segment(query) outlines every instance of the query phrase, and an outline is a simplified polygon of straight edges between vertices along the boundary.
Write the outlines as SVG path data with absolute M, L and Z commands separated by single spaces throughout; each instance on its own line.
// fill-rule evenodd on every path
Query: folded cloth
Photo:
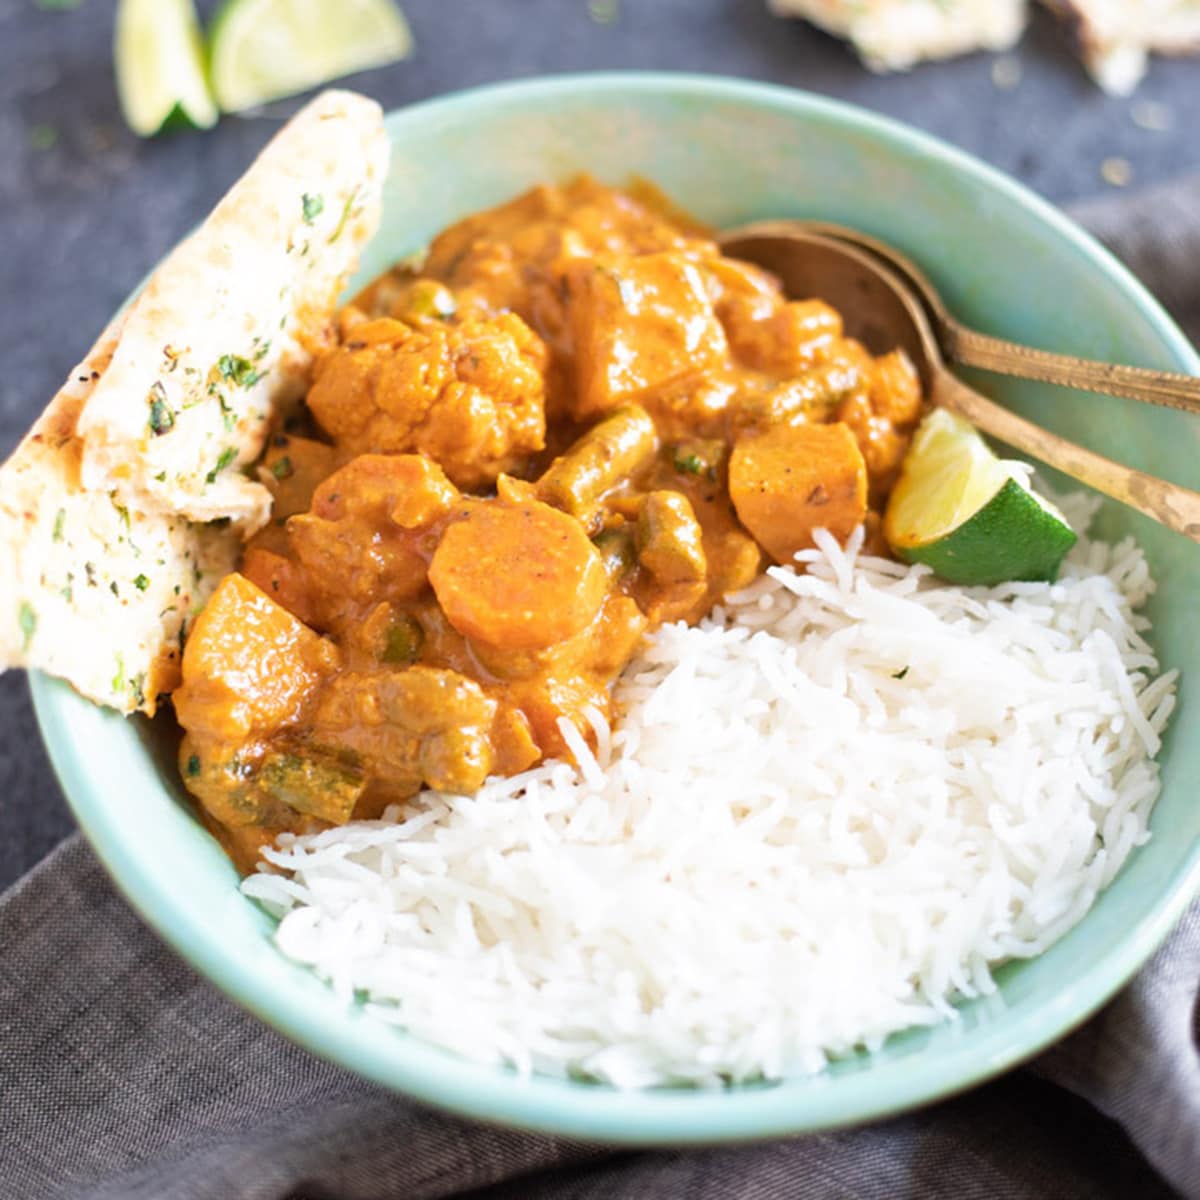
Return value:
M 961 1097 L 878 1125 L 752 1146 L 701 1150 L 632 1152 L 475 1124 L 426 1109 L 311 1056 L 230 1004 L 153 936 L 120 898 L 78 834 L 0 898 L 0 1195 L 10 1200 L 406 1200 L 469 1195 L 481 1199 L 690 1197 L 696 1200 L 767 1200 L 798 1195 L 813 1200 L 1119 1198 L 1200 1197 L 1200 903 L 1188 915 L 1133 983 L 1088 1024 L 1031 1065 Z M 1172 187 L 1082 206 L 1077 212 L 1168 304 L 1196 339 L 1200 332 L 1200 177 Z

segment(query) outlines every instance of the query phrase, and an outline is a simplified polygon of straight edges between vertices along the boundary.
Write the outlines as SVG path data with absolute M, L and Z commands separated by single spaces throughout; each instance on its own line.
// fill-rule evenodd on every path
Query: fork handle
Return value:
M 944 369 L 936 374 L 931 391 L 932 403 L 958 413 L 982 431 L 1172 529 L 1200 543 L 1200 493 L 1137 471 L 1072 443 L 1024 419 L 973 391 L 949 372 Z
M 949 359 L 962 365 L 1081 390 L 1108 394 L 1200 414 L 1200 378 L 1175 373 L 1121 365 L 1057 354 L 1002 340 L 950 322 L 942 322 L 943 352 Z

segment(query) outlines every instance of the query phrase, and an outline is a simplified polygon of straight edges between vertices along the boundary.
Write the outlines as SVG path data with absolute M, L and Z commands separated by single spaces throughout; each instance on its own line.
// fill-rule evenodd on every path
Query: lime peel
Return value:
M 128 126 L 139 136 L 148 137 L 164 129 L 181 126 L 211 128 L 219 116 L 208 82 L 205 49 L 193 0 L 121 0 L 117 12 L 114 37 L 114 59 L 119 101 Z
M 339 0 L 333 3 L 315 3 L 311 0 L 226 0 L 214 19 L 210 35 L 212 86 L 219 107 L 226 112 L 242 111 L 295 94 L 346 75 L 400 61 L 411 52 L 412 40 L 407 21 L 392 0 Z
M 894 553 L 907 562 L 928 564 L 943 580 L 966 585 L 988 585 L 1011 580 L 1053 580 L 1076 538 L 1065 518 L 1052 504 L 1032 491 L 1028 464 L 997 458 L 970 424 L 945 410 L 937 409 L 928 414 L 917 431 L 885 514 L 884 534 Z

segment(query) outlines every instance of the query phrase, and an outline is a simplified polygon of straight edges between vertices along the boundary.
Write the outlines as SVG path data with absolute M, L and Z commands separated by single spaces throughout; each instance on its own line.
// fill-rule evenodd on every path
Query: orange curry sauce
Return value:
M 788 301 L 764 271 L 721 256 L 713 240 L 644 187 L 621 193 L 582 177 L 565 186 L 545 186 L 451 227 L 435 239 L 420 270 L 395 269 L 347 306 L 315 370 L 300 431 L 274 436 L 259 471 L 275 496 L 274 521 L 248 543 L 240 573 L 226 577 L 190 630 L 174 704 L 185 735 L 180 756 L 183 779 L 242 870 L 282 830 L 309 831 L 371 815 L 428 787 L 462 793 L 565 752 L 559 719 L 586 730 L 589 705 L 611 717 L 611 687 L 647 630 L 666 620 L 697 621 L 722 595 L 752 582 L 769 559 L 786 563 L 823 526 L 843 539 L 864 520 L 873 531 L 922 406 L 916 374 L 899 353 L 877 358 L 843 335 L 840 315 L 818 300 Z

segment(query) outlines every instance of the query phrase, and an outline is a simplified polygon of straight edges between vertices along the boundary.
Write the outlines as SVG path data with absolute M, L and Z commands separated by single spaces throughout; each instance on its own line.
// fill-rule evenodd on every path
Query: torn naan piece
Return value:
M 1074 25 L 1085 64 L 1093 77 L 1105 91 L 1118 95 L 1127 95 L 1133 92 L 1145 74 L 1150 53 L 1185 54 L 1200 51 L 1200 4 L 1195 0 L 1042 0 L 1045 4 Z
M 270 493 L 240 470 L 259 457 L 272 416 L 304 393 L 314 350 L 325 336 L 335 304 L 365 244 L 378 225 L 389 147 L 378 104 L 350 92 L 328 91 L 316 98 L 287 124 L 201 226 L 165 260 L 130 307 L 112 361 L 86 401 L 77 426 L 83 442 L 82 482 L 89 491 L 115 491 L 119 503 L 131 511 L 179 514 L 196 521 L 228 519 L 247 534 L 261 526 L 269 516 Z
M 26 665 L 66 679 L 84 696 L 124 712 L 154 712 L 159 696 L 178 684 L 182 642 L 190 621 L 238 559 L 244 536 L 268 519 L 271 494 L 239 469 L 257 458 L 272 420 L 307 389 L 312 354 L 330 326 L 340 292 L 378 221 L 389 148 L 378 105 L 350 93 L 330 92 L 317 98 L 283 129 L 195 234 L 170 255 L 129 308 L 113 321 L 0 471 L 0 668 Z
M 1026 26 L 1027 0 L 768 0 L 771 11 L 780 16 L 803 18 L 833 34 L 848 39 L 869 68 L 879 71 L 905 70 L 924 60 L 950 57 L 980 49 L 1001 50 L 1014 46 Z
M 196 524 L 177 514 L 143 514 L 122 505 L 110 493 L 85 490 L 79 477 L 83 446 L 77 432 L 78 417 L 108 369 L 123 332 L 118 318 L 75 371 L 0 472 L 0 666 L 25 665 L 68 679 L 82 695 L 123 712 L 154 712 L 158 695 L 178 683 L 182 641 L 189 618 L 235 564 L 241 541 L 232 527 Z

